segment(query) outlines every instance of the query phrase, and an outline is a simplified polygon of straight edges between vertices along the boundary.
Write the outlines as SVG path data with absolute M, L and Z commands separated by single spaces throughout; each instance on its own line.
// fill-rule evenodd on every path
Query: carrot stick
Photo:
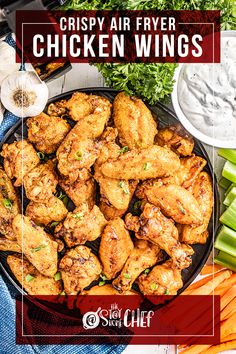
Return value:
M 208 276 L 203 278 L 196 282 L 191 284 L 182 294 L 185 294 L 189 292 L 189 293 L 194 289 L 196 289 L 201 286 L 205 284 L 214 277 L 211 275 Z
M 235 285 L 231 288 L 229 288 L 227 292 L 221 297 L 220 306 L 220 310 L 222 311 L 229 302 L 233 300 L 236 295 L 236 285 Z
M 223 338 L 229 335 L 236 333 L 236 313 L 235 313 L 225 321 L 223 323 L 221 326 L 221 338 Z
M 221 312 L 220 314 L 221 316 L 221 320 L 223 320 L 227 318 L 228 318 L 229 314 L 233 311 L 235 312 L 236 310 L 236 298 L 233 299 L 233 300 L 229 302 Z
M 218 290 L 214 289 L 214 295 L 218 295 L 222 296 L 228 291 L 229 287 L 225 287 L 223 288 Z M 213 293 L 212 291 L 210 295 L 213 295 Z
M 220 271 L 221 270 L 225 269 L 225 267 L 215 264 L 208 264 L 210 265 L 205 265 L 202 270 L 201 269 L 200 275 L 206 275 L 215 273 Z
M 232 349 L 236 349 L 236 340 L 232 340 L 234 341 L 230 341 L 226 342 L 213 346 L 206 350 L 205 350 L 200 354 L 217 354 L 217 353 Z
M 184 350 L 179 353 L 182 354 L 199 354 L 203 352 L 203 351 L 208 349 L 211 346 L 209 345 L 193 345 Z
M 190 294 L 191 295 L 209 295 L 218 285 L 231 276 L 232 272 L 228 270 L 220 272 L 212 279 L 197 289 L 193 290 Z
M 234 333 L 232 334 L 227 336 L 221 339 L 222 344 L 224 342 L 225 342 L 233 340 L 236 340 L 236 333 Z
M 229 287 L 235 285 L 236 283 L 236 274 L 232 274 L 230 278 L 227 279 L 224 283 L 219 285 L 216 289 L 216 290 L 220 290 L 226 288 L 224 287 Z

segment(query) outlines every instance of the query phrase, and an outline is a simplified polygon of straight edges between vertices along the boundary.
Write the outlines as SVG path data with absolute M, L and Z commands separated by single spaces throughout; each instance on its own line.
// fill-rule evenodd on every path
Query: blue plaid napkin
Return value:
M 3 273 L 1 276 L 1 269 L 0 272 L 0 347 L 0 354 L 49 354 L 88 354 L 120 354 L 125 349 L 126 345 L 16 345 L 15 342 L 16 338 L 15 333 L 16 332 L 15 327 L 15 299 L 18 294 L 18 292 L 5 276 Z M 19 118 L 6 110 L 2 124 L 0 126 L 0 142 L 8 130 L 16 123 Z M 10 34 L 5 40 L 10 45 L 14 47 L 15 43 Z M 43 312 L 40 308 L 37 310 Z

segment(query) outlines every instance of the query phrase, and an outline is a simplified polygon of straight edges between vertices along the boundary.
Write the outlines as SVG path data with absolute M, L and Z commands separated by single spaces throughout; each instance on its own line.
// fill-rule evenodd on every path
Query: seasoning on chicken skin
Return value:
M 4 237 L 0 237 L 0 251 L 11 251 L 13 252 L 22 253 L 21 247 L 20 246 L 17 242 L 18 241 L 14 240 L 8 239 Z
M 82 292 L 81 295 L 137 295 L 138 293 L 134 291 L 130 290 L 125 291 L 121 293 L 117 290 L 110 284 L 106 284 L 102 286 L 97 285 L 95 286 L 94 286 L 90 289 Z
M 202 224 L 198 226 L 190 225 L 183 225 L 181 233 L 181 241 L 189 244 L 204 243 L 206 242 L 208 236 L 208 232 L 206 232 L 208 227 L 212 212 L 213 204 L 213 191 L 212 182 L 210 176 L 205 172 L 201 172 L 199 176 L 189 190 L 198 202 L 200 210 L 202 214 L 203 220 Z
M 146 203 L 143 208 L 142 214 L 138 217 L 139 216 L 132 216 L 132 214 L 127 214 L 125 219 L 126 227 L 130 230 L 134 231 L 137 238 L 147 240 L 157 245 L 167 253 L 172 259 L 175 266 L 182 269 L 187 268 L 191 263 L 191 259 L 189 256 L 189 252 L 186 252 L 178 240 L 178 231 L 172 219 L 169 219 L 162 214 L 159 208 L 153 205 Z
M 107 222 L 100 210 L 96 205 L 90 210 L 87 204 L 82 204 L 73 211 L 68 213 L 66 219 L 56 227 L 54 235 L 57 237 L 63 238 L 69 248 L 79 244 L 83 244 L 87 241 L 93 241 L 99 237 L 100 237 Z
M 11 240 L 15 240 L 16 238 L 13 231 L 12 226 L 12 222 L 15 216 L 20 213 L 20 204 L 17 195 L 11 182 L 4 170 L 0 167 L 0 234 L 4 235 L 7 238 Z
M 59 265 L 59 269 L 61 272 L 62 279 L 64 284 L 64 287 L 66 294 L 75 295 L 91 284 L 93 281 L 98 279 L 101 273 L 102 269 L 101 265 L 97 257 L 92 253 L 91 249 L 85 246 L 80 245 L 66 252 L 65 256 L 61 260 Z
M 76 206 L 78 206 L 82 204 L 87 202 L 89 206 L 89 209 L 93 207 L 95 203 L 95 195 L 96 191 L 95 182 L 91 175 L 90 174 L 90 178 L 84 181 L 79 179 L 72 183 L 67 179 L 60 178 L 59 180 L 59 184 L 60 186 L 65 192 L 75 205 Z
M 60 280 L 57 281 L 52 278 L 43 275 L 26 259 L 18 255 L 9 255 L 7 258 L 7 262 L 12 272 L 18 281 L 23 287 L 29 295 L 59 295 L 62 290 L 62 284 Z M 23 283 L 21 282 L 23 278 Z
M 99 250 L 99 254 L 103 267 L 103 272 L 107 279 L 111 279 L 115 278 L 117 274 L 123 267 L 127 259 L 131 253 L 134 247 L 128 231 L 126 230 L 125 225 L 123 219 L 117 218 L 110 221 L 105 228 L 101 238 L 101 241 Z
M 35 267 L 40 273 L 44 275 L 49 277 L 53 277 L 57 271 L 57 255 L 58 244 L 50 238 L 50 236 L 41 227 L 36 225 L 30 218 L 19 214 L 14 218 L 13 223 L 13 229 L 16 236 L 18 244 L 22 246 L 22 250 L 24 254 L 27 258 Z
M 42 202 L 37 203 L 32 201 L 27 205 L 26 212 L 26 216 L 27 216 L 31 219 L 37 224 L 42 225 L 47 225 L 53 222 L 59 222 L 63 220 L 66 216 L 68 212 L 63 202 L 53 195 L 51 198 L 44 203 Z
M 144 295 L 176 295 L 178 290 L 183 287 L 183 282 L 181 274 L 181 270 L 173 267 L 171 260 L 164 263 L 165 264 L 155 266 L 150 273 L 146 274 L 142 274 L 138 279 L 138 284 L 141 291 Z
M 47 109 L 47 114 L 50 116 L 54 116 L 59 117 L 65 114 L 66 114 L 67 110 L 66 105 L 67 105 L 67 101 L 65 100 L 59 100 L 61 101 L 54 102 L 50 104 L 49 105 Z
M 180 125 L 176 125 L 174 126 L 170 126 L 160 129 L 156 137 L 156 141 L 158 145 L 163 146 L 167 146 L 177 154 L 180 156 L 190 156 L 192 153 L 194 146 L 194 141 Z
M 131 289 L 133 283 L 140 274 L 146 269 L 155 265 L 155 264 L 163 259 L 163 255 L 158 246 L 144 240 L 135 240 L 135 246 L 127 260 L 119 276 L 112 283 L 115 288 L 120 291 L 125 292 Z
M 53 162 L 51 160 L 44 164 L 41 164 L 36 167 L 27 174 L 25 175 L 24 180 L 24 185 L 26 193 L 27 198 L 33 201 L 38 202 L 47 202 L 52 196 L 56 191 L 56 187 L 58 183 L 58 179 L 55 171 Z
M 89 136 L 95 138 L 101 135 L 111 115 L 111 104 L 109 100 L 103 97 L 94 95 L 89 95 L 79 92 L 75 92 L 72 96 L 67 103 L 67 109 L 69 110 L 69 114 L 72 119 L 81 123 L 81 126 L 85 133 L 88 128 Z
M 147 199 L 151 203 L 159 207 L 163 213 L 167 216 L 172 218 L 176 222 L 182 224 L 190 224 L 199 225 L 203 222 L 201 210 L 198 203 L 195 197 L 187 190 L 180 186 L 176 185 L 163 185 L 161 186 L 153 186 L 147 189 L 145 193 Z
M 1 156 L 4 157 L 4 168 L 7 174 L 10 179 L 16 178 L 14 185 L 16 188 L 22 185 L 24 177 L 28 173 L 37 166 L 41 162 L 33 146 L 29 142 L 25 140 L 20 140 L 22 141 L 14 142 L 11 144 L 4 144 L 2 148 Z
M 151 178 L 164 177 L 174 174 L 180 167 L 180 161 L 178 156 L 169 149 L 161 147 L 154 145 L 154 146 L 141 150 L 135 150 L 129 151 L 121 155 L 115 160 L 109 160 L 101 165 L 101 171 L 103 175 L 112 178 L 120 179 L 125 180 L 135 179 L 139 180 L 143 180 Z
M 119 134 L 119 140 L 123 146 L 127 146 L 131 149 L 137 149 L 135 148 L 143 149 L 147 148 L 153 145 L 154 141 L 154 138 L 157 133 L 157 124 L 155 121 L 151 112 L 147 107 L 142 100 L 135 97 L 130 97 L 123 92 L 120 92 L 116 97 L 114 101 L 113 108 L 113 117 L 115 125 L 118 130 Z

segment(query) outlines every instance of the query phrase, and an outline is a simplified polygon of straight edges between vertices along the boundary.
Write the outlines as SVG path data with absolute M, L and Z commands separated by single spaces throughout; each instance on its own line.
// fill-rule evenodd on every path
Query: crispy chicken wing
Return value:
M 140 274 L 147 268 L 154 266 L 158 262 L 162 260 L 163 255 L 158 246 L 144 240 L 136 240 L 134 248 L 127 260 L 122 270 L 120 275 L 113 282 L 113 286 L 118 290 L 123 292 L 131 289 L 133 283 Z
M 197 227 L 193 225 L 185 225 L 182 227 L 181 238 L 182 242 L 190 244 L 201 243 L 205 243 L 207 239 L 208 235 L 207 229 L 208 227 L 212 212 L 213 204 L 213 191 L 212 182 L 210 176 L 205 172 L 201 172 L 199 176 L 195 181 L 193 185 L 189 189 L 198 202 L 199 206 L 201 212 L 203 217 L 203 221 L 201 225 Z
M 80 245 L 73 249 L 67 251 L 65 255 L 61 260 L 59 265 L 66 294 L 75 295 L 91 284 L 93 281 L 98 279 L 102 270 L 101 264 L 96 256 L 92 253 L 90 248 Z
M 131 253 L 133 249 L 133 243 L 128 232 L 125 227 L 124 220 L 117 218 L 110 221 L 105 228 L 102 236 L 99 250 L 99 254 L 101 261 L 103 265 L 103 272 L 108 279 L 113 279 L 117 274 L 123 267 L 127 259 Z
M 63 238 L 69 247 L 73 247 L 74 245 L 83 244 L 87 241 L 93 241 L 99 237 L 100 237 L 107 222 L 100 210 L 96 205 L 90 210 L 87 204 L 82 204 L 73 211 L 68 213 L 66 219 L 56 227 L 55 232 L 55 236 Z
M 65 114 L 66 114 L 67 110 L 66 105 L 67 107 L 67 101 L 65 100 L 59 100 L 61 101 L 54 102 L 50 104 L 49 105 L 47 109 L 47 114 L 50 116 L 54 116 L 59 117 Z
M 140 149 L 147 148 L 153 145 L 154 141 L 154 138 L 157 133 L 157 125 L 153 117 L 151 112 L 143 102 L 143 101 L 135 97 L 131 97 L 127 96 L 124 92 L 120 92 L 116 97 L 114 101 L 113 108 L 113 116 L 115 125 L 119 133 L 119 137 L 120 141 L 123 146 L 127 146 L 131 149 L 138 148 Z
M 13 231 L 12 227 L 12 223 L 13 219 L 20 211 L 20 204 L 17 197 L 16 193 L 10 179 L 9 179 L 7 175 L 1 167 L 0 169 L 0 234 L 4 235 L 7 239 L 15 240 L 16 238 Z
M 5 144 L 3 145 L 1 154 L 4 158 L 4 168 L 7 174 L 10 179 L 16 178 L 14 186 L 18 187 L 18 186 L 22 185 L 24 176 L 28 173 L 40 163 L 40 160 L 37 154 L 32 145 L 25 140 L 20 140 L 22 141 L 15 142 L 11 144 Z
M 182 269 L 188 267 L 191 263 L 191 258 L 189 257 L 189 253 L 184 250 L 182 246 L 178 240 L 178 231 L 174 224 L 173 220 L 169 219 L 162 214 L 159 208 L 153 205 L 146 203 L 143 208 L 143 211 L 140 217 L 134 216 L 131 214 L 127 214 L 125 220 L 127 228 L 135 232 L 136 238 L 147 240 L 157 245 L 167 253 L 172 259 L 175 266 Z
M 46 203 L 40 202 L 42 203 L 37 203 L 32 201 L 27 205 L 26 212 L 26 216 L 30 217 L 36 224 L 43 225 L 47 225 L 51 223 L 52 222 L 59 222 L 63 220 L 66 216 L 68 212 L 63 202 L 54 196 L 52 196 Z
M 125 153 L 121 155 L 115 160 L 109 160 L 101 165 L 101 171 L 103 175 L 112 178 L 120 179 L 124 180 L 137 179 L 143 180 L 144 179 L 162 177 L 168 176 L 175 173 L 179 169 L 180 165 L 180 161 L 177 155 L 167 148 L 160 147 L 155 145 L 146 149 L 140 150 L 134 150 Z
M 29 295 L 57 295 L 61 293 L 62 289 L 62 284 L 60 280 L 56 281 L 52 278 L 42 275 L 28 260 L 24 258 L 22 262 L 22 256 L 16 255 L 9 255 L 7 258 L 7 262 L 11 270 L 15 276 L 18 281 Z M 24 282 L 22 284 L 22 277 Z M 23 272 L 23 278 L 22 276 Z
M 75 182 L 71 183 L 68 179 L 59 178 L 59 184 L 60 186 L 65 192 L 77 207 L 79 205 L 87 202 L 90 208 L 94 207 L 95 201 L 95 195 L 96 191 L 95 182 L 91 175 L 90 174 L 90 178 L 84 181 L 78 178 Z
M 67 103 L 67 109 L 69 110 L 69 114 L 72 119 L 79 122 L 78 127 L 80 126 L 83 131 L 83 133 L 88 134 L 88 137 L 95 138 L 101 135 L 111 115 L 111 104 L 108 99 L 100 96 L 93 95 L 89 95 L 80 92 L 76 92 Z
M 175 125 L 177 126 L 169 126 L 159 130 L 158 134 L 156 137 L 157 144 L 161 146 L 167 146 L 177 154 L 181 156 L 190 156 L 192 153 L 194 146 L 194 141 L 180 125 Z
M 176 185 L 168 185 L 156 186 L 154 185 L 146 190 L 145 194 L 149 202 L 159 207 L 163 212 L 167 216 L 171 218 L 178 223 L 183 224 L 189 224 L 200 225 L 202 222 L 202 214 L 197 201 L 195 197 L 187 190 L 180 186 Z
M 25 176 L 23 181 L 26 193 L 27 198 L 35 202 L 47 202 L 52 196 L 56 191 L 56 187 L 58 183 L 58 179 L 55 171 L 53 162 L 50 159 L 47 163 L 39 165 L 32 170 L 27 174 Z
M 102 286 L 99 286 L 97 285 L 86 291 L 83 291 L 81 295 L 137 295 L 137 293 L 135 291 L 129 290 L 123 292 L 122 294 L 117 290 L 110 284 L 106 284 Z
M 38 226 L 31 220 L 29 218 L 19 214 L 14 218 L 13 223 L 13 229 L 16 236 L 18 244 L 23 246 L 22 247 L 23 252 L 28 259 L 35 267 L 40 273 L 44 275 L 49 277 L 53 277 L 57 271 L 57 254 L 58 244 L 50 238 L 50 237 L 44 230 L 44 229 Z
M 181 270 L 174 268 L 171 261 L 168 261 L 163 264 L 155 266 L 150 273 L 146 274 L 142 274 L 138 279 L 138 284 L 141 291 L 144 295 L 176 295 L 178 290 L 183 287 L 183 282 L 181 274 Z
M 37 150 L 43 153 L 50 154 L 56 151 L 70 130 L 71 128 L 68 122 L 60 117 L 54 116 L 50 116 L 42 112 L 40 115 L 27 119 L 28 133 L 28 138 L 30 142 L 34 144 Z
M 0 237 L 0 251 L 10 251 L 19 253 L 23 253 L 22 252 L 20 245 L 17 242 L 16 240 L 11 240 L 4 237 Z

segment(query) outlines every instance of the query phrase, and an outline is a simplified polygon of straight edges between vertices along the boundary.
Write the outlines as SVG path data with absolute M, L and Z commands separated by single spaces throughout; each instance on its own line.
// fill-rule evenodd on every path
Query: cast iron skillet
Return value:
M 189 268 L 182 271 L 182 275 L 184 286 L 179 290 L 178 294 L 180 294 L 195 278 L 199 273 L 206 262 L 212 249 L 215 235 L 218 225 L 220 205 L 219 193 L 216 180 L 210 160 L 201 142 L 195 139 L 194 140 L 195 144 L 194 153 L 202 157 L 207 160 L 207 165 L 205 169 L 212 177 L 214 188 L 214 207 L 212 217 L 209 226 L 209 237 L 205 245 L 193 245 L 195 253 L 192 257 L 192 264 Z M 112 103 L 118 92 L 110 88 L 105 88 L 82 88 L 58 95 L 49 100 L 45 110 L 50 103 L 63 99 L 68 99 L 75 91 L 79 91 L 91 94 L 99 95 L 108 98 Z M 153 113 L 157 118 L 159 126 L 162 127 L 178 123 L 177 117 L 175 115 L 171 110 L 162 104 L 159 104 L 149 107 Z M 22 125 L 21 120 L 20 120 L 9 130 L 0 145 L 0 151 L 4 143 L 12 143 L 13 141 L 21 139 L 22 136 L 27 138 L 27 131 L 26 122 L 27 118 L 25 118 Z M 18 283 L 6 262 L 7 255 L 11 252 L 6 252 L 0 251 L 0 266 L 3 271 L 11 282 L 21 294 L 26 294 L 19 283 Z M 92 248 L 93 251 L 96 255 L 98 253 L 99 241 L 91 243 L 93 244 L 88 243 L 88 246 Z M 49 302 L 45 307 L 45 302 L 37 301 L 37 305 L 49 311 L 53 311 Z M 66 309 L 66 316 L 61 309 L 59 314 L 67 317 L 68 309 Z M 24 200 L 23 205 L 26 206 L 28 201 Z M 71 312 L 71 315 L 74 319 L 74 312 Z M 1 165 L 4 159 L 0 158 Z M 70 123 L 75 124 L 74 122 L 70 121 Z M 37 300 L 33 300 L 35 304 Z

